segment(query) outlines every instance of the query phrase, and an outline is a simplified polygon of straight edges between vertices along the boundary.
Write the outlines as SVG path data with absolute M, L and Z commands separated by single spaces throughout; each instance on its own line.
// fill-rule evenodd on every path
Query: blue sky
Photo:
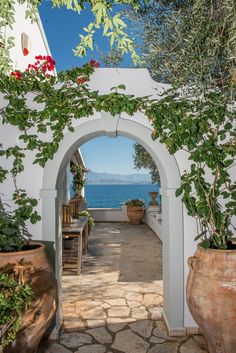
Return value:
M 116 138 L 101 137 L 91 140 L 85 144 L 81 147 L 81 151 L 87 166 L 94 171 L 99 172 L 109 172 L 118 174 L 122 174 L 139 173 L 139 172 L 133 168 L 133 147 L 134 141 L 130 139 L 121 136 Z M 140 172 L 145 172 L 144 170 Z
M 48 41 L 52 55 L 56 62 L 56 66 L 58 71 L 81 65 L 86 62 L 92 59 L 99 60 L 99 54 L 95 49 L 95 52 L 88 51 L 86 58 L 75 57 L 72 50 L 75 48 L 79 41 L 79 34 L 83 32 L 83 27 L 87 26 L 92 17 L 89 11 L 83 11 L 79 17 L 75 12 L 66 10 L 66 8 L 60 9 L 52 9 L 50 1 L 44 0 L 42 4 L 39 8 L 41 18 Z M 105 172 L 125 174 L 136 173 L 143 173 L 145 170 L 138 171 L 134 169 L 133 158 L 132 159 L 134 141 L 124 137 L 119 137 L 115 139 L 104 137 L 100 137 L 84 144 L 81 148 L 82 153 L 87 167 L 96 172 Z M 98 33 L 95 38 L 96 43 L 99 43 L 100 50 L 104 52 L 109 51 L 109 44 L 102 34 Z

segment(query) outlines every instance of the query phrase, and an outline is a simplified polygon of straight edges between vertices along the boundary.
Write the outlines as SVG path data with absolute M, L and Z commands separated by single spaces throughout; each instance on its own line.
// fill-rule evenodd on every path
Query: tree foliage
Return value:
M 157 167 L 155 163 L 150 155 L 143 146 L 137 143 L 133 144 L 134 150 L 134 156 L 133 154 L 135 168 L 139 170 L 143 168 L 149 170 L 150 176 L 151 174 L 152 183 L 160 183 L 160 178 L 159 173 Z
M 235 112 L 236 58 L 236 11 L 235 2 L 230 0 L 181 0 L 177 1 L 159 0 L 146 3 L 140 2 L 140 8 L 136 14 L 131 7 L 126 14 L 137 39 L 137 43 L 143 52 L 144 65 L 148 67 L 152 75 L 156 80 L 171 83 L 172 88 L 166 96 L 152 105 L 148 115 L 154 126 L 153 138 L 159 138 L 167 147 L 172 154 L 183 148 L 188 154 L 192 169 L 186 171 L 182 176 L 182 185 L 176 195 L 183 195 L 183 200 L 190 215 L 196 218 L 201 236 L 203 246 L 227 248 L 227 241 L 232 230 L 231 219 L 236 206 L 235 199 L 235 180 L 231 180 L 231 171 L 235 166 L 236 157 Z

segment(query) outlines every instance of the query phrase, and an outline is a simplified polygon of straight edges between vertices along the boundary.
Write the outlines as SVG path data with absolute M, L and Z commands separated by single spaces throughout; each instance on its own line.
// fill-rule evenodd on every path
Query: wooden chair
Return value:
M 75 264 L 77 272 L 77 275 L 79 275 L 81 271 L 82 259 L 82 254 L 87 254 L 88 238 L 88 217 L 79 217 L 77 212 L 77 219 L 72 219 L 71 212 L 71 205 L 62 205 L 62 233 L 63 239 L 74 239 L 74 244 L 73 248 L 69 250 L 63 248 L 62 257 L 62 261 L 63 267 L 67 267 L 65 265 L 71 264 Z
M 62 228 L 65 228 L 70 227 L 72 219 L 70 211 L 70 207 L 67 205 L 63 205 L 62 208 Z
M 69 205 L 71 217 L 74 219 L 78 218 L 79 210 L 79 206 L 80 200 L 78 199 L 70 199 L 68 205 Z

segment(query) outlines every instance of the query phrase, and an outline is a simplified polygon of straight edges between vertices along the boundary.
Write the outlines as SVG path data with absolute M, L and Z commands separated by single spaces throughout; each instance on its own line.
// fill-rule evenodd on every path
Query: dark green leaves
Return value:
M 13 274 L 8 274 L 13 271 L 8 269 L 8 273 L 0 273 L 0 326 L 6 330 L 1 338 L 1 348 L 6 346 L 16 338 L 16 334 L 20 327 L 21 317 L 27 308 L 32 302 L 34 298 L 34 293 L 29 284 L 25 283 L 25 284 L 20 283 L 20 279 L 14 278 Z

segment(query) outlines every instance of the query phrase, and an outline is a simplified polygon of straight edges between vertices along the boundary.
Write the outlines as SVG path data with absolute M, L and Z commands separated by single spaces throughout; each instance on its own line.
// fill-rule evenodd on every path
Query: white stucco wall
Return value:
M 122 206 L 121 208 L 89 208 L 88 210 L 95 222 L 128 222 L 128 219 L 126 210 L 126 206 Z
M 157 234 L 161 241 L 163 241 L 164 233 L 163 235 L 162 222 L 162 214 L 158 212 L 158 210 L 152 207 L 148 207 L 150 208 L 147 208 L 145 213 L 144 222 L 152 229 L 155 234 Z
M 12 66 L 13 70 L 15 69 L 22 70 L 26 69 L 27 65 L 30 63 L 34 63 L 36 55 L 51 55 L 50 51 L 44 31 L 39 15 L 37 22 L 31 23 L 31 19 L 25 19 L 25 12 L 27 8 L 27 4 L 20 4 L 16 0 L 14 5 L 15 11 L 15 22 L 11 29 L 9 26 L 5 28 L 5 35 L 7 38 L 11 37 L 15 37 L 14 46 L 10 51 L 10 56 L 12 60 Z M 22 33 L 26 33 L 28 35 L 30 44 L 29 51 L 29 55 L 24 56 L 22 50 L 21 39 Z

